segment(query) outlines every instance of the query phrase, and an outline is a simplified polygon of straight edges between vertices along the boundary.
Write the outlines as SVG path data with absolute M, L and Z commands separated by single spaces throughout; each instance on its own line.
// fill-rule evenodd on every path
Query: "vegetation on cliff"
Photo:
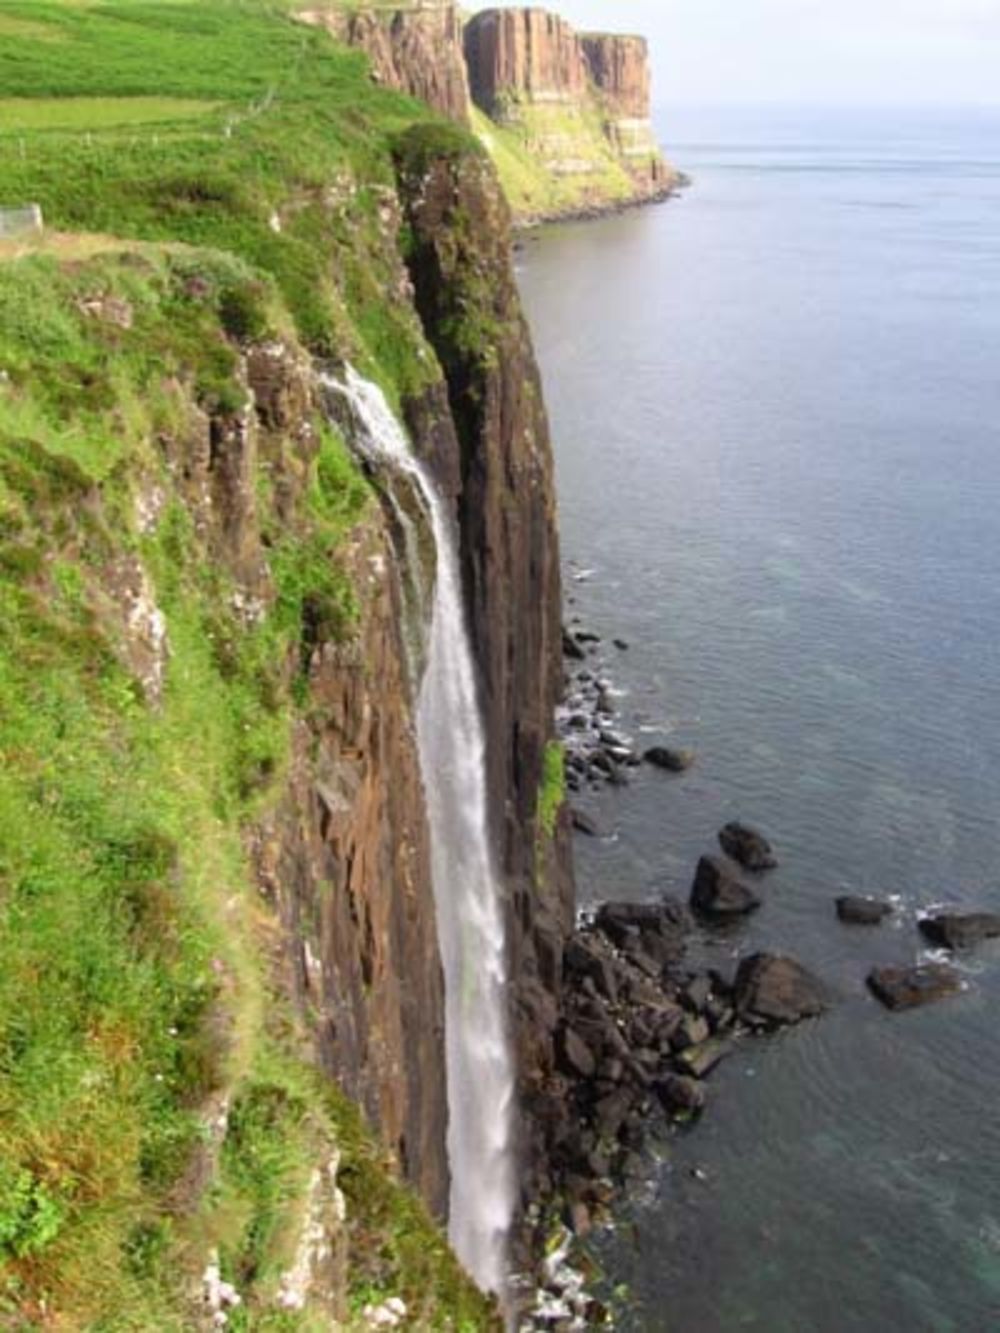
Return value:
M 368 486 L 303 386 L 312 356 L 352 357 L 400 400 L 441 376 L 408 299 L 393 299 L 405 275 L 396 245 L 394 145 L 427 110 L 370 84 L 362 57 L 262 6 L 234 2 L 60 4 L 14 0 L 0 17 L 0 203 L 41 202 L 51 234 L 0 248 L 0 1157 L 0 1317 L 25 1328 L 196 1329 L 209 1317 L 203 1275 L 214 1254 L 243 1301 L 227 1311 L 231 1329 L 314 1328 L 318 1309 L 294 1285 L 296 1263 L 313 1214 L 313 1177 L 330 1169 L 347 1201 L 347 1221 L 323 1220 L 349 1263 L 346 1288 L 334 1281 L 321 1313 L 396 1293 L 425 1327 L 490 1328 L 494 1315 L 459 1272 L 443 1239 L 343 1097 L 312 1070 L 305 1022 L 284 981 L 279 925 L 253 874 L 247 840 L 287 778 L 294 729 L 315 709 L 307 668 L 312 649 L 349 638 L 362 608 L 348 550 L 377 517 Z

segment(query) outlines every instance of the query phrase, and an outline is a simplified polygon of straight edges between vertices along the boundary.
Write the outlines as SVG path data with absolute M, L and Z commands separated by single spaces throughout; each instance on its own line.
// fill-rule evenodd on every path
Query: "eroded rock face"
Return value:
M 473 16 L 465 28 L 465 51 L 471 95 L 477 106 L 500 124 L 526 124 L 530 119 L 526 109 L 564 108 L 581 119 L 575 132 L 570 123 L 540 122 L 527 145 L 547 162 L 555 175 L 586 175 L 596 168 L 589 152 L 580 149 L 588 132 L 582 118 L 591 113 L 600 120 L 606 145 L 634 179 L 637 199 L 668 192 L 678 178 L 662 157 L 651 123 L 651 81 L 647 42 L 642 37 L 578 33 L 560 17 L 538 8 L 487 9 Z
M 352 633 L 336 641 L 323 635 L 304 645 L 305 659 L 289 665 L 308 672 L 309 704 L 293 732 L 292 760 L 280 800 L 253 831 L 250 846 L 261 889 L 277 910 L 287 941 L 279 952 L 287 991 L 298 996 L 316 1038 L 320 1063 L 352 1098 L 359 1101 L 411 1182 L 441 1216 L 447 1203 L 444 1001 L 430 869 L 428 834 L 402 637 L 403 621 L 399 573 L 378 507 L 373 503 L 342 556 L 360 611 Z M 262 353 L 250 356 L 248 371 L 259 448 L 291 525 L 308 474 L 302 465 L 316 445 L 309 424 L 318 401 L 309 364 Z
M 590 78 L 601 94 L 607 109 L 617 118 L 623 120 L 634 119 L 648 121 L 650 114 L 651 88 L 648 45 L 643 37 L 612 34 L 585 33 L 580 36 L 580 44 Z
M 379 83 L 419 98 L 447 116 L 464 124 L 468 121 L 469 94 L 463 50 L 462 24 L 457 5 L 448 1 L 423 0 L 417 8 L 387 9 L 383 6 L 361 7 L 352 13 L 324 4 L 301 12 L 299 20 L 329 29 L 337 38 L 365 51 L 372 63 L 373 74 Z
M 470 629 L 481 681 L 481 699 L 488 740 L 488 781 L 498 861 L 507 889 L 515 1038 L 522 1083 L 532 1086 L 552 1071 L 563 943 L 574 926 L 568 809 L 561 813 L 552 837 L 540 824 L 538 814 L 546 745 L 553 739 L 555 706 L 561 691 L 561 588 L 552 456 L 540 380 L 513 273 L 509 211 L 490 162 L 477 152 L 469 151 L 446 157 L 408 153 L 400 161 L 400 191 L 412 238 L 410 270 L 421 321 L 446 374 L 448 402 L 422 398 L 406 408 L 416 447 L 450 496 L 456 521 Z
M 535 103 L 569 104 L 582 101 L 587 94 L 589 71 L 583 45 L 574 29 L 558 16 L 536 8 L 485 10 L 470 20 L 465 30 L 465 50 L 471 94 L 476 104 L 492 117 L 503 119 L 513 113 L 513 103 L 520 97 Z

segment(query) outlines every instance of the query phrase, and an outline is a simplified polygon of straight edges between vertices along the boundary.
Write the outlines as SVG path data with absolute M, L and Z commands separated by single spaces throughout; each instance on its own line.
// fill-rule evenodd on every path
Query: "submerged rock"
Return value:
M 655 746 L 647 750 L 643 756 L 644 760 L 652 766 L 674 773 L 684 772 L 692 766 L 696 757 L 694 750 L 682 749 L 664 746 Z
M 591 837 L 599 837 L 603 835 L 596 820 L 592 816 L 574 806 L 571 811 L 571 819 L 573 828 L 577 831 Z
M 750 1024 L 771 1027 L 790 1025 L 820 1014 L 828 1007 L 824 985 L 796 961 L 786 957 L 759 953 L 741 961 L 734 983 L 735 1006 L 739 1017 Z
M 698 912 L 704 915 L 720 918 L 728 918 L 745 915 L 759 908 L 762 901 L 752 888 L 748 885 L 718 857 L 704 855 L 699 862 L 691 893 L 691 905 Z
M 945 964 L 926 964 L 913 967 L 883 967 L 874 969 L 868 976 L 868 986 L 876 997 L 888 1008 L 895 1011 L 910 1009 L 932 1003 L 961 991 L 962 983 L 959 972 Z
M 747 869 L 754 871 L 761 871 L 774 868 L 778 862 L 771 845 L 765 837 L 757 831 L 739 822 L 735 821 L 727 824 L 717 835 L 721 848 L 727 855 Z
M 724 1059 L 732 1053 L 732 1042 L 717 1038 L 711 1038 L 701 1044 L 687 1048 L 676 1057 L 676 1063 L 690 1075 L 698 1079 L 704 1079 Z
M 869 897 L 841 896 L 836 901 L 837 916 L 843 923 L 867 926 L 876 926 L 892 915 L 893 908 L 890 903 Z
M 953 950 L 972 947 L 987 940 L 1000 937 L 1000 915 L 981 913 L 962 914 L 956 913 L 940 913 L 920 919 L 918 925 L 924 936 L 934 944 Z

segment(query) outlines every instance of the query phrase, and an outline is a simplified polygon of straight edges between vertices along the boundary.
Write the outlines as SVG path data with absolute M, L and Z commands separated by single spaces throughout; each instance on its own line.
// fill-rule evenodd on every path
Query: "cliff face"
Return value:
M 515 103 L 522 98 L 537 104 L 570 104 L 582 102 L 588 92 L 588 70 L 581 44 L 574 30 L 560 17 L 539 9 L 508 9 L 482 12 L 471 19 L 466 28 L 465 47 L 471 93 L 477 105 L 495 119 L 516 118 Z
M 462 22 L 456 5 L 449 0 L 422 0 L 418 6 L 387 10 L 383 7 L 347 11 L 337 6 L 321 6 L 299 12 L 300 21 L 324 27 L 340 40 L 365 51 L 371 61 L 373 75 L 382 85 L 413 95 L 461 124 L 469 121 L 469 97 L 462 43 Z
M 421 151 L 419 145 L 399 155 L 401 197 L 412 237 L 408 259 L 417 310 L 445 373 L 447 400 L 412 400 L 407 412 L 417 446 L 454 499 L 470 624 L 481 675 L 481 699 L 487 728 L 489 778 L 496 839 L 509 900 L 508 921 L 513 987 L 512 1013 L 522 1087 L 526 1097 L 550 1069 L 563 940 L 573 923 L 573 884 L 565 813 L 547 827 L 543 811 L 546 757 L 552 750 L 554 709 L 561 692 L 561 589 L 553 465 L 540 379 L 513 274 L 509 210 L 490 162 L 469 149 L 453 154 Z M 533 1170 L 539 1167 L 532 1124 L 524 1122 L 524 1147 Z
M 553 216 L 663 197 L 679 182 L 664 160 L 652 130 L 648 47 L 640 37 L 576 33 L 568 24 L 539 8 L 482 11 L 465 26 L 465 50 L 472 96 L 479 110 L 499 128 L 479 127 L 485 143 L 493 146 L 501 172 L 519 213 Z M 540 161 L 557 187 L 547 195 L 532 178 L 531 164 Z

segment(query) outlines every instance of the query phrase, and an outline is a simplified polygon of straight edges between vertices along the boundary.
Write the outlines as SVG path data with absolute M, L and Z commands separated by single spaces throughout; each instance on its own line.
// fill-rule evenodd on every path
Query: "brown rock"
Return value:
M 299 12 L 299 21 L 326 28 L 340 40 L 364 50 L 371 62 L 373 76 L 378 83 L 419 98 L 452 119 L 464 124 L 469 120 L 469 94 L 462 38 L 462 22 L 457 5 L 446 0 L 414 7 L 381 8 L 374 6 L 347 13 L 343 9 L 320 6 Z
M 838 918 L 846 924 L 873 926 L 879 925 L 893 913 L 891 904 L 867 897 L 842 896 L 835 901 Z
M 746 1021 L 772 1027 L 795 1024 L 806 1018 L 817 1016 L 826 1008 L 825 990 L 821 983 L 796 961 L 789 958 L 760 953 L 743 960 L 738 969 L 734 985 L 735 1002 L 738 1015 Z
M 718 840 L 723 851 L 731 858 L 747 869 L 754 871 L 763 871 L 777 866 L 778 862 L 771 845 L 765 837 L 757 831 L 735 820 L 727 825 L 718 833 Z
M 761 907 L 761 898 L 719 858 L 705 855 L 699 862 L 691 894 L 691 905 L 699 913 L 720 919 L 731 918 L 747 914 Z
M 1000 937 L 1000 915 L 981 913 L 962 914 L 958 913 L 939 913 L 919 920 L 919 928 L 926 938 L 935 944 L 952 950 L 969 948 L 988 940 Z
M 910 1009 L 932 1003 L 962 991 L 961 977 L 954 969 L 943 964 L 926 964 L 918 967 L 885 967 L 873 969 L 868 978 L 868 985 L 873 993 L 885 1006 L 894 1011 Z

